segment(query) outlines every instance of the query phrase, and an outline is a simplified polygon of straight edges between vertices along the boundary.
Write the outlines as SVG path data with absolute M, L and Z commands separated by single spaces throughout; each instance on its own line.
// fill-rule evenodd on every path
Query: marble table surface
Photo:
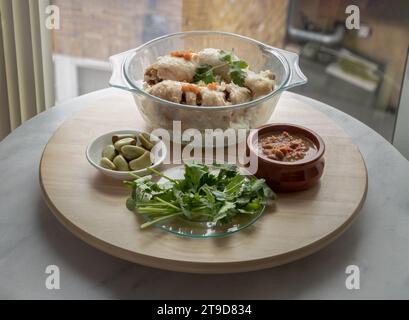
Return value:
M 71 100 L 37 116 L 24 124 L 0 142 L 0 298 L 7 299 L 272 299 L 387 299 L 392 298 L 409 299 L 409 162 L 389 143 L 371 129 L 353 118 L 323 103 L 292 93 L 283 94 L 306 101 L 315 108 L 325 113 L 343 127 L 360 149 L 367 165 L 369 179 L 368 194 L 364 206 L 352 226 L 339 238 L 322 250 L 301 260 L 285 265 L 265 270 L 239 274 L 213 275 L 197 275 L 158 270 L 130 263 L 108 255 L 95 249 L 78 239 L 61 225 L 47 207 L 41 196 L 38 167 L 43 148 L 53 133 L 64 120 L 90 102 L 94 102 L 119 93 L 114 89 L 105 89 Z M 358 265 L 360 273 L 360 289 L 350 290 L 345 286 L 347 265 Z M 48 276 L 45 268 L 50 265 L 58 265 L 60 276 L 60 289 L 47 289 L 45 284 Z

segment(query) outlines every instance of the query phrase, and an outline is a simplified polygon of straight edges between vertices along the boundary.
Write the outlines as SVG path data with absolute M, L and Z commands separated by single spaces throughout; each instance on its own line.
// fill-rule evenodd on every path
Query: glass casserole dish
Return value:
M 181 121 L 181 130 L 193 129 L 202 132 L 206 129 L 220 129 L 225 130 L 230 128 L 237 129 L 241 128 L 248 129 L 255 128 L 267 122 L 271 116 L 282 92 L 292 87 L 306 83 L 307 79 L 299 68 L 297 54 L 269 46 L 249 38 L 231 33 L 206 31 L 191 31 L 171 34 L 150 41 L 136 48 L 110 57 L 112 68 L 112 74 L 109 85 L 132 92 L 135 102 L 143 119 L 151 129 L 163 128 L 172 133 L 173 121 Z M 158 57 L 166 55 L 175 50 L 186 50 L 199 51 L 205 48 L 215 48 L 227 51 L 234 49 L 235 54 L 248 63 L 251 69 L 256 72 L 263 70 L 271 70 L 275 76 L 275 86 L 272 92 L 266 95 L 245 103 L 223 106 L 193 106 L 171 102 L 149 94 L 144 89 L 143 81 L 145 69 L 155 62 Z

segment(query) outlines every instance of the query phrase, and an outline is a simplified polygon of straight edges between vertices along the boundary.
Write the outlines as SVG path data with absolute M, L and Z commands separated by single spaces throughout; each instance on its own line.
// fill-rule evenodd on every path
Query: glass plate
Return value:
M 253 215 L 241 214 L 235 216 L 230 223 L 222 224 L 216 224 L 212 222 L 198 222 L 189 220 L 180 216 L 161 221 L 155 224 L 154 226 L 165 231 L 173 233 L 180 236 L 195 238 L 224 237 L 239 231 L 253 224 L 261 216 L 265 209 L 265 205 L 261 210 Z M 175 179 L 183 179 L 185 171 L 183 164 L 163 170 L 163 173 L 168 176 Z M 168 181 L 162 178 L 157 183 L 164 183 Z M 239 169 L 243 175 L 247 172 L 243 169 Z M 215 168 L 212 172 L 217 171 Z

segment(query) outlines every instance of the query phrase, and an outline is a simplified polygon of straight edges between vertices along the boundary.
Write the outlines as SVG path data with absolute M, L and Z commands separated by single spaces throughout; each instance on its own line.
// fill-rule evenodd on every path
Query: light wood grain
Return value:
M 271 208 L 252 226 L 229 237 L 216 239 L 196 239 L 184 238 L 153 228 L 143 231 L 139 229 L 140 222 L 134 213 L 128 211 L 124 205 L 129 192 L 120 182 L 103 176 L 88 163 L 85 157 L 86 146 L 97 136 L 109 131 L 124 129 L 145 129 L 131 96 L 118 93 L 107 99 L 97 101 L 65 122 L 55 133 L 45 148 L 40 165 L 40 179 L 44 197 L 49 206 L 60 222 L 77 236 L 93 246 L 115 256 L 140 264 L 170 270 L 200 273 L 230 273 L 261 269 L 286 263 L 306 256 L 322 248 L 341 234 L 350 224 L 362 205 L 367 191 L 367 174 L 364 162 L 358 149 L 342 129 L 326 116 L 300 101 L 283 95 L 271 120 L 275 122 L 288 122 L 302 124 L 319 133 L 326 143 L 326 167 L 320 184 L 313 188 L 302 192 L 280 195 L 275 207 Z

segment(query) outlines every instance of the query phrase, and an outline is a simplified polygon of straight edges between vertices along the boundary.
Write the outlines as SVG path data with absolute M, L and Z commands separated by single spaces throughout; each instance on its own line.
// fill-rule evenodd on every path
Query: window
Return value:
M 302 69 L 309 79 L 308 84 L 295 88 L 294 92 L 322 101 L 347 113 L 365 123 L 389 140 L 392 138 L 399 99 L 409 37 L 409 3 L 403 0 L 395 1 L 368 0 L 364 1 L 336 0 L 320 0 L 302 1 L 279 0 L 275 1 L 263 0 L 252 1 L 216 0 L 205 1 L 189 0 L 52 0 L 60 9 L 61 28 L 54 31 L 53 44 L 56 78 L 56 91 L 57 103 L 81 94 L 107 87 L 110 74 L 108 60 L 109 56 L 135 47 L 156 37 L 172 32 L 203 29 L 234 32 L 251 37 L 271 45 L 299 53 Z M 360 29 L 349 30 L 345 27 L 346 7 L 352 3 L 359 5 Z

